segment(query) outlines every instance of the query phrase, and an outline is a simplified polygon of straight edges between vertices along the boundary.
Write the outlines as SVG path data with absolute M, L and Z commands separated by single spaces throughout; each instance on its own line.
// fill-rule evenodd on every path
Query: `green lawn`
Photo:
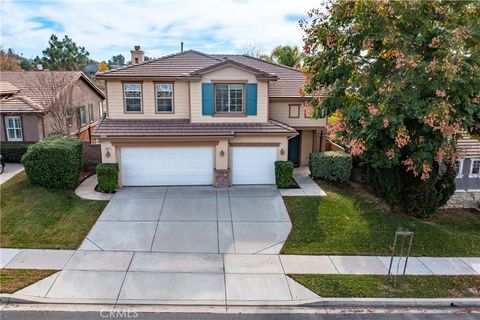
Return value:
M 347 297 L 396 298 L 473 298 L 480 297 L 480 277 L 476 276 L 406 276 L 402 283 L 398 284 L 399 278 L 397 278 L 397 285 L 393 288 L 387 276 L 374 275 L 289 275 L 294 279 L 314 292 L 323 297 Z
M 415 232 L 411 254 L 417 256 L 480 256 L 480 215 L 466 210 L 450 211 L 436 215 L 428 220 L 421 220 L 407 216 L 394 213 L 382 202 L 363 189 L 355 188 L 348 185 L 341 186 L 319 181 L 319 185 L 327 192 L 327 197 L 284 197 L 285 202 L 293 225 L 292 230 L 282 250 L 286 254 L 313 254 L 386 255 L 390 254 L 395 230 L 409 230 Z
M 0 241 L 2 247 L 34 248 L 77 249 L 106 205 L 107 201 L 96 201 L 84 200 L 76 196 L 73 191 L 54 190 L 28 185 L 25 173 L 20 173 L 7 182 L 0 186 L 1 199 L 0 204 L 1 208 L 0 217 Z
M 19 290 L 45 278 L 58 271 L 55 270 L 42 270 L 20 269 L 0 269 L 0 293 L 7 293 L 11 294 Z

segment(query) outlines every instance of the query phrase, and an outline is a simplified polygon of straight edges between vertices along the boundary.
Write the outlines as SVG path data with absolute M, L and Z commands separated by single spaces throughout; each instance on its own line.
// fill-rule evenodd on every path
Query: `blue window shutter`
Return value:
M 257 84 L 246 84 L 246 115 L 257 115 Z
M 212 83 L 202 83 L 202 115 L 213 115 L 214 113 L 214 84 Z

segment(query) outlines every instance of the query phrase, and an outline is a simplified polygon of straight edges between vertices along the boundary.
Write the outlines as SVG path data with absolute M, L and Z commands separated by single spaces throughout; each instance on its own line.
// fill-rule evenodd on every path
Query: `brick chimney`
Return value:
M 140 46 L 136 45 L 138 46 L 134 46 L 134 50 L 131 50 L 131 63 L 134 65 L 139 64 L 144 62 L 144 51 L 140 50 Z

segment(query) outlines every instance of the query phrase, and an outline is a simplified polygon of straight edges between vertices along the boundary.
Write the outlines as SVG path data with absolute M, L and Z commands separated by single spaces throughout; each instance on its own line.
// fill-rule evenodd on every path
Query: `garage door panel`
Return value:
M 276 161 L 276 147 L 232 147 L 232 184 L 274 184 L 275 182 L 274 162 Z
M 121 148 L 121 170 L 123 185 L 128 186 L 144 186 L 167 185 L 208 185 L 212 184 L 213 176 L 213 152 L 212 148 L 206 147 L 161 147 L 155 148 Z

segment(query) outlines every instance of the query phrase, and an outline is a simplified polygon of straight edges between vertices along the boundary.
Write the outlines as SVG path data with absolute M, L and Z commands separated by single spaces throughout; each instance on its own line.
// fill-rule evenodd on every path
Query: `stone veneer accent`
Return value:
M 445 209 L 452 208 L 474 208 L 480 199 L 480 191 L 474 191 L 470 192 L 462 191 L 456 191 L 451 197 L 445 206 L 441 207 Z
M 215 181 L 214 186 L 218 188 L 228 188 L 229 186 L 229 180 L 230 172 L 228 169 L 224 170 L 219 169 L 215 169 Z

